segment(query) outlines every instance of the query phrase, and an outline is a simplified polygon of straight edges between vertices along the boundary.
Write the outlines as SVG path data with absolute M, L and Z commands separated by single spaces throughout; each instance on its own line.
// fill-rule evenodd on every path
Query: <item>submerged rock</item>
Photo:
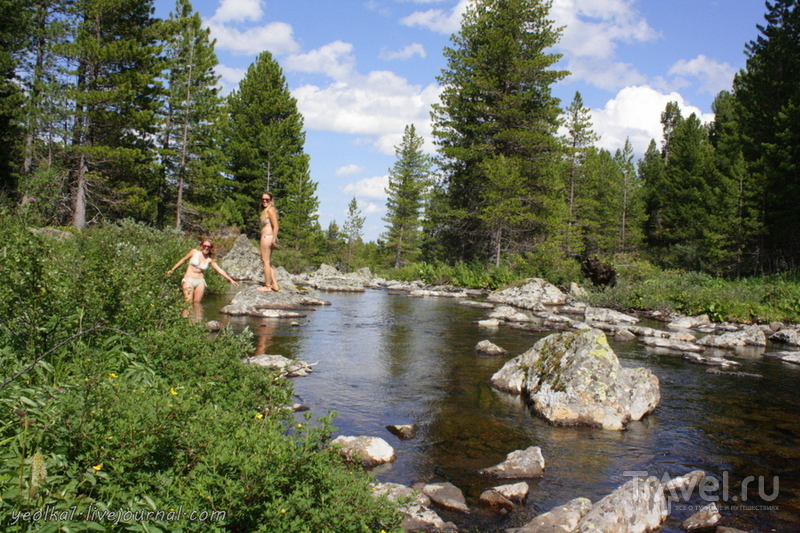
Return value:
M 386 429 L 393 434 L 402 440 L 408 440 L 413 439 L 416 435 L 419 427 L 415 424 L 405 424 L 403 425 L 387 425 Z
M 303 377 L 308 375 L 312 370 L 311 365 L 302 361 L 290 359 L 280 355 L 272 355 L 262 354 L 245 358 L 241 361 L 247 364 L 253 364 L 280 371 L 282 377 Z
M 427 496 L 435 504 L 444 509 L 465 513 L 470 513 L 469 509 L 466 503 L 466 500 L 461 490 L 450 482 L 443 482 L 441 483 L 419 483 L 412 486 L 412 488 L 421 492 Z
M 611 349 L 603 332 L 595 330 L 554 334 L 538 341 L 533 348 L 506 363 L 491 379 L 492 386 L 501 390 L 526 395 L 533 405 L 534 410 L 552 422 L 565 425 L 586 424 L 621 431 L 630 420 L 639 420 L 657 406 L 660 400 L 659 379 L 646 368 L 631 369 L 622 367 L 616 355 Z

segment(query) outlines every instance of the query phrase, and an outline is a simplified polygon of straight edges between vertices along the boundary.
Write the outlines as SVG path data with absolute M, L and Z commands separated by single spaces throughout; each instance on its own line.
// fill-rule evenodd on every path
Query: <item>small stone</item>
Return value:
M 498 510 L 510 510 L 514 507 L 512 502 L 504 496 L 498 492 L 490 489 L 483 492 L 479 498 L 479 503 L 483 506 Z
M 208 321 L 205 325 L 205 329 L 210 332 L 214 332 L 218 331 L 222 329 L 221 323 L 220 322 L 215 320 L 210 320 L 212 321 Z
M 416 435 L 419 427 L 415 424 L 406 424 L 404 425 L 387 425 L 386 428 L 388 430 L 393 434 L 402 440 L 408 440 L 413 439 Z
M 508 351 L 496 345 L 488 340 L 483 340 L 476 345 L 475 350 L 479 353 L 487 355 L 498 356 L 507 355 Z
M 681 527 L 688 532 L 694 533 L 711 532 L 716 531 L 716 526 L 721 518 L 721 516 L 714 502 L 702 508 L 695 514 L 684 521 Z

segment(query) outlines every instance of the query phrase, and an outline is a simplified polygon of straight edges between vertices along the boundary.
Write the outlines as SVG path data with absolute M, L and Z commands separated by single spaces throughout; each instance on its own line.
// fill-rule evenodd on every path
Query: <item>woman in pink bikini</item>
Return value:
M 278 247 L 278 230 L 279 228 L 277 210 L 274 205 L 272 192 L 264 192 L 261 196 L 261 204 L 260 219 L 261 223 L 260 238 L 260 249 L 265 279 L 264 285 L 256 288 L 264 292 L 279 291 L 279 289 L 274 270 L 271 266 L 271 257 L 272 251 Z
M 204 271 L 210 266 L 233 285 L 238 287 L 238 283 L 235 281 L 219 267 L 214 259 L 215 251 L 212 239 L 204 239 L 200 244 L 199 248 L 192 249 L 166 273 L 169 275 L 186 261 L 189 261 L 186 272 L 182 280 L 181 285 L 183 295 L 186 301 L 198 303 L 202 300 L 206 286 L 204 276 Z

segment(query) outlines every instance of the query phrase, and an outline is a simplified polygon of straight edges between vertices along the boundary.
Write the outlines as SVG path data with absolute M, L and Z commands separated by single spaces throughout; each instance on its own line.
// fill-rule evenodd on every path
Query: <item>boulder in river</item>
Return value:
M 525 395 L 531 402 L 535 411 L 554 423 L 565 425 L 587 424 L 620 431 L 630 420 L 639 420 L 657 406 L 660 400 L 659 380 L 650 370 L 643 368 L 631 369 L 622 367 L 602 331 L 594 330 L 553 334 L 537 342 L 531 349 L 506 363 L 491 379 L 492 386 L 501 390 Z
M 494 466 L 480 470 L 479 473 L 505 479 L 518 478 L 525 478 L 542 477 L 545 467 L 545 462 L 539 447 L 532 446 L 524 450 L 517 450 L 508 454 L 506 460 Z
M 352 461 L 359 460 L 364 467 L 370 467 L 394 461 L 396 457 L 394 450 L 388 443 L 379 437 L 361 436 L 339 436 L 331 441 L 331 445 L 336 445 L 340 454 L 348 460 Z
M 506 287 L 489 295 L 487 301 L 494 303 L 499 303 L 532 310 L 539 310 L 542 305 L 565 305 L 570 298 L 554 285 L 540 278 L 529 278 Z

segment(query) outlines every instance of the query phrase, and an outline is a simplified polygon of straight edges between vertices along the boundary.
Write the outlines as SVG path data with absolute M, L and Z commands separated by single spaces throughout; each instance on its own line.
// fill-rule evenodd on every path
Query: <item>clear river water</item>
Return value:
M 216 319 L 238 331 L 248 327 L 256 334 L 254 353 L 278 354 L 316 364 L 312 375 L 292 380 L 298 402 L 310 407 L 315 419 L 335 410 L 335 435 L 380 436 L 396 449 L 397 461 L 374 470 L 377 480 L 403 483 L 449 481 L 462 489 L 473 512 L 469 515 L 439 513 L 466 531 L 500 531 L 525 524 L 535 516 L 580 495 L 595 502 L 635 475 L 676 476 L 701 468 L 720 486 L 706 485 L 705 496 L 675 503 L 661 532 L 681 532 L 679 523 L 715 498 L 727 526 L 754 532 L 800 532 L 800 367 L 749 352 L 738 357 L 743 366 L 736 371 L 759 374 L 762 378 L 707 373 L 707 367 L 689 364 L 676 355 L 653 353 L 637 342 L 610 344 L 624 366 L 650 368 L 660 379 L 662 399 L 654 413 L 618 432 L 586 427 L 556 427 L 532 414 L 520 399 L 491 389 L 488 378 L 512 357 L 521 354 L 544 335 L 506 328 L 484 329 L 473 323 L 488 311 L 460 305 L 456 299 L 418 298 L 371 289 L 364 293 L 319 293 L 333 305 L 317 308 L 293 327 L 289 320 L 221 316 L 218 310 L 230 301 L 232 294 L 207 297 L 204 306 L 205 319 Z M 484 489 L 503 483 L 477 474 L 476 470 L 502 462 L 509 452 L 539 445 L 547 465 L 543 478 L 528 481 L 531 491 L 526 502 L 504 518 L 481 510 L 476 501 Z M 387 431 L 385 425 L 415 423 L 420 428 L 416 438 L 404 442 Z M 478 355 L 474 346 L 485 338 L 509 351 L 509 355 L 501 358 Z M 784 348 L 770 345 L 766 352 Z

